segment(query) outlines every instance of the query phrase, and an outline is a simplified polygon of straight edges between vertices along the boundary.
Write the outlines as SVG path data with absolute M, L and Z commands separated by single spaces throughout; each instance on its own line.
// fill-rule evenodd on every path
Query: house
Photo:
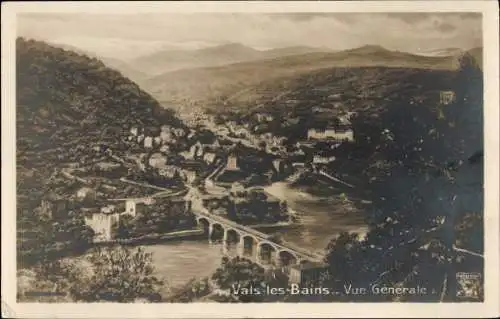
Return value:
M 165 164 L 166 166 L 167 160 L 165 156 L 164 156 L 160 153 L 153 153 L 149 159 L 149 165 L 153 167 L 158 168 L 163 167 Z
M 308 132 L 307 137 L 310 141 L 311 139 L 318 140 L 329 140 L 346 141 L 350 141 L 350 142 L 354 141 L 354 137 L 352 129 L 348 128 L 341 128 L 337 129 L 331 128 L 327 128 L 323 130 L 319 129 L 309 129 Z
M 94 241 L 97 242 L 108 241 L 112 239 L 111 229 L 113 222 L 116 218 L 113 214 L 104 214 L 95 212 L 89 217 L 85 216 L 85 222 L 95 233 L 94 237 Z
M 164 144 L 165 143 L 171 141 L 172 137 L 172 133 L 169 131 L 162 131 L 160 134 L 160 138 Z
M 218 139 L 216 138 L 214 142 L 212 143 L 212 147 L 217 148 L 221 147 L 221 145 Z
M 235 171 L 240 169 L 238 163 L 238 157 L 234 154 L 230 154 L 228 157 L 226 166 L 226 170 Z
M 168 153 L 170 150 L 170 146 L 168 145 L 164 145 L 160 147 L 159 151 L 162 153 Z
M 168 178 L 173 178 L 175 175 L 177 171 L 177 168 L 174 166 L 169 166 L 171 165 L 160 168 L 158 172 L 160 176 L 161 175 L 164 176 Z
M 144 138 L 144 147 L 147 148 L 152 148 L 153 146 L 153 138 L 149 136 L 148 136 Z
M 456 98 L 455 92 L 453 91 L 441 91 L 440 94 L 440 103 L 444 105 L 446 105 L 450 104 L 454 102 Z
M 125 211 L 121 214 L 127 214 L 133 217 L 135 217 L 137 213 L 136 210 L 136 201 L 134 200 L 127 200 L 125 204 Z
M 180 152 L 179 155 L 183 157 L 181 158 L 188 159 L 193 159 L 193 155 L 195 155 L 188 151 L 182 151 L 184 152 Z
M 183 137 L 187 134 L 186 133 L 183 129 L 180 128 L 178 128 L 173 130 L 173 134 L 177 137 Z
M 101 213 L 106 214 L 110 214 L 114 213 L 114 212 L 116 208 L 116 206 L 114 205 L 108 205 L 106 206 L 101 208 Z
M 144 140 L 144 134 L 143 136 L 142 134 L 137 137 L 137 142 L 140 143 Z
M 184 169 L 183 172 L 185 180 L 189 183 L 192 183 L 196 179 L 197 175 L 196 171 L 192 170 L 188 170 Z
M 238 182 L 234 182 L 233 184 L 232 182 L 230 193 L 234 196 L 245 196 L 246 194 L 245 188 L 242 184 Z
M 218 135 L 226 135 L 230 133 L 229 129 L 225 127 L 218 127 L 217 131 Z
M 327 272 L 327 265 L 322 263 L 312 262 L 307 262 L 291 266 L 289 276 L 289 283 L 296 284 L 304 284 L 308 282 L 315 282 L 319 279 L 321 275 Z
M 341 99 L 342 98 L 342 94 L 338 93 L 336 94 L 332 94 L 327 97 L 329 101 L 330 100 L 333 101 L 337 101 Z
M 145 198 L 140 202 L 148 206 L 155 204 L 155 199 L 151 197 L 147 197 Z
M 269 122 L 273 120 L 274 119 L 271 115 L 263 113 L 257 113 L 255 114 L 257 122 Z
M 138 129 L 137 127 L 133 127 L 130 129 L 130 133 L 134 136 L 137 136 L 138 134 Z
M 95 191 L 92 189 L 88 187 L 81 187 L 76 193 L 76 197 L 80 199 L 92 198 L 95 199 L 96 195 Z
M 270 140 L 272 145 L 275 146 L 280 146 L 284 144 L 286 140 L 286 138 L 284 137 L 280 137 L 272 136 L 271 140 Z
M 313 159 L 313 163 L 316 164 L 328 164 L 336 160 L 334 156 L 328 156 L 314 155 Z
M 244 137 L 249 133 L 248 130 L 243 127 L 235 129 L 234 133 L 238 136 L 240 137 Z
M 160 136 L 158 136 L 154 138 L 154 144 L 156 145 L 160 145 L 162 142 L 162 140 Z
M 205 153 L 203 157 L 204 161 L 208 164 L 214 164 L 216 158 L 216 154 L 214 153 L 208 152 L 206 153 Z

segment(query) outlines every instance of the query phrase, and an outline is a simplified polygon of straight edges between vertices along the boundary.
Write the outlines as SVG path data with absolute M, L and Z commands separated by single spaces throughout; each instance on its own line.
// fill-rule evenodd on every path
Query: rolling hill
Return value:
M 165 50 L 137 58 L 130 62 L 138 69 L 148 73 L 157 75 L 175 70 L 219 66 L 241 62 L 274 58 L 282 56 L 287 56 L 322 51 L 330 51 L 325 48 L 315 48 L 304 46 L 289 47 L 265 50 L 259 50 L 237 43 L 230 43 L 222 45 L 195 50 Z
M 92 161 L 96 157 L 95 148 L 112 148 L 119 145 L 120 139 L 131 124 L 154 128 L 166 124 L 183 128 L 183 124 L 171 111 L 160 106 L 158 102 L 119 72 L 107 67 L 100 60 L 49 45 L 43 42 L 18 38 L 16 43 L 17 91 L 16 111 L 17 131 L 17 159 L 18 195 L 22 202 L 35 201 L 43 191 L 44 185 L 52 172 L 68 162 Z
M 286 81 L 287 78 L 309 73 L 313 71 L 335 67 L 367 67 L 371 66 L 450 70 L 457 69 L 457 57 L 433 57 L 419 56 L 407 53 L 388 50 L 379 46 L 365 46 L 355 49 L 337 52 L 316 52 L 255 61 L 237 63 L 225 66 L 189 69 L 170 72 L 149 79 L 143 83 L 145 89 L 153 94 L 159 101 L 191 101 L 209 107 L 219 107 L 232 96 L 236 95 L 243 90 L 251 91 L 258 84 L 267 81 Z

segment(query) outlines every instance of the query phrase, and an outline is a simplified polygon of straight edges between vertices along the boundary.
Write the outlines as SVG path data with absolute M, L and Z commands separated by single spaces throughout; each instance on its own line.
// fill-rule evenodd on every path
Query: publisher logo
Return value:
M 460 273 L 456 273 L 456 278 L 458 283 L 457 292 L 457 297 L 463 298 L 480 299 L 482 295 L 482 278 L 480 273 L 458 272 Z

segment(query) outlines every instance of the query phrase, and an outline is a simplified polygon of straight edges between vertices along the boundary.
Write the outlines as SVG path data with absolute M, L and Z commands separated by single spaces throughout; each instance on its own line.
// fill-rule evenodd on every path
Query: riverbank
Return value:
M 185 240 L 190 240 L 201 239 L 204 234 L 204 230 L 196 228 L 197 229 L 191 229 L 171 232 L 163 234 L 149 234 L 142 236 L 133 238 L 119 239 L 115 239 L 111 240 L 94 242 L 95 246 L 105 246 L 118 244 L 121 245 L 152 245 L 162 243 L 166 241 Z

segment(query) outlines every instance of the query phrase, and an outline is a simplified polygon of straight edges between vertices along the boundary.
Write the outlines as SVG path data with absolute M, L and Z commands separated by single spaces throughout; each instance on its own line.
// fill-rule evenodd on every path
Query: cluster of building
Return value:
M 120 218 L 126 215 L 133 217 L 137 217 L 138 213 L 143 213 L 147 212 L 148 208 L 157 203 L 161 198 L 156 199 L 151 197 L 145 197 L 141 198 L 127 199 L 117 204 L 108 204 L 103 206 L 99 209 L 88 209 L 86 212 L 85 223 L 94 230 L 95 233 L 94 242 L 104 242 L 113 240 L 113 225 L 115 225 L 119 222 Z M 190 210 L 190 202 L 183 199 L 174 200 L 169 198 L 168 200 L 174 204 L 183 205 L 186 210 Z
M 310 140 L 326 140 L 341 141 L 345 141 L 354 142 L 354 134 L 352 128 L 344 128 L 326 127 L 325 129 L 321 129 L 315 128 L 309 129 L 307 133 L 307 138 Z
M 129 141 L 137 140 L 137 143 L 143 143 L 144 148 L 151 148 L 162 145 L 168 147 L 167 144 L 175 142 L 179 138 L 183 137 L 187 134 L 185 130 L 181 128 L 174 128 L 167 125 L 163 125 L 160 129 L 160 133 L 156 135 L 148 134 L 147 133 L 145 128 L 133 127 L 130 129 L 130 133 L 128 137 Z

